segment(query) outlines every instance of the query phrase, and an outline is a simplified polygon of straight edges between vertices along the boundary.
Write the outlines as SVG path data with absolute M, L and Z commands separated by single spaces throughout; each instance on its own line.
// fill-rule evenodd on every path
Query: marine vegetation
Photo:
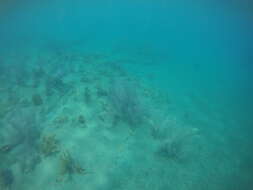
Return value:
M 169 118 L 170 117 L 166 117 L 164 118 L 158 118 L 158 119 L 154 121 L 156 122 L 152 121 L 151 122 L 151 135 L 154 139 L 158 140 L 162 140 L 166 138 L 170 132 L 170 130 L 169 132 L 171 124 Z
M 23 172 L 28 172 L 34 169 L 37 164 L 40 160 L 39 153 L 39 141 L 41 134 L 42 129 L 36 117 L 34 110 L 30 109 L 23 109 L 17 108 L 16 110 L 8 114 L 5 125 L 2 130 L 5 131 L 1 135 L 0 140 L 1 138 L 1 152 L 10 156 L 13 160 L 13 162 L 17 162 Z
M 3 101 L 0 101 L 0 119 L 4 118 L 7 113 L 11 110 L 11 104 L 7 103 Z
M 165 143 L 161 145 L 158 151 L 159 155 L 167 159 L 179 161 L 177 160 L 181 159 L 181 157 L 183 153 L 183 141 L 182 141 L 178 139 L 171 139 L 165 142 Z
M 84 91 L 84 101 L 87 105 L 91 103 L 91 95 L 92 97 L 90 89 L 87 87 L 86 87 Z
M 77 120 L 78 127 L 79 125 L 82 129 L 83 128 L 87 127 L 87 122 L 85 116 L 80 114 L 77 119 Z
M 198 131 L 196 128 L 192 128 L 188 129 L 189 128 L 182 130 L 174 130 L 173 133 L 171 129 L 171 135 L 167 137 L 167 138 L 161 145 L 158 149 L 158 151 L 157 153 L 162 157 L 169 160 L 180 161 L 182 161 L 185 157 L 187 151 L 187 147 L 190 143 L 190 141 L 196 134 L 197 136 Z
M 46 92 L 47 96 L 50 96 L 54 94 L 54 92 L 57 92 L 62 95 L 67 93 L 70 89 L 70 86 L 67 84 L 63 82 L 62 77 L 63 76 L 49 76 L 48 74 L 45 84 Z
M 38 106 L 42 105 L 43 104 L 43 100 L 41 96 L 38 94 L 34 94 L 32 97 L 32 99 L 33 105 Z
M 50 156 L 59 152 L 59 142 L 55 137 L 55 135 L 45 135 L 47 136 L 43 136 L 42 141 L 40 145 L 40 149 L 42 154 L 45 156 Z
M 62 127 L 64 125 L 69 122 L 70 118 L 69 119 L 68 115 L 59 115 L 53 120 L 53 124 L 58 128 Z
M 114 80 L 113 82 L 112 80 L 112 85 L 108 93 L 109 102 L 110 102 L 112 106 L 114 111 L 115 117 L 117 120 L 120 119 L 126 122 L 131 126 L 135 126 L 138 124 L 142 123 L 147 115 L 147 110 L 148 109 L 144 108 L 143 103 L 139 97 L 135 86 L 133 86 L 129 83 L 125 81 L 118 80 Z
M 14 182 L 14 176 L 12 170 L 8 169 L 4 169 L 0 170 L 0 189 L 3 190 L 11 190 L 12 186 Z
M 59 177 L 57 178 L 57 182 L 59 182 L 68 181 L 73 179 L 73 175 L 76 174 L 84 174 L 86 173 L 85 169 L 83 169 L 80 165 L 71 155 L 68 151 L 64 151 L 61 156 L 60 159 L 59 173 Z

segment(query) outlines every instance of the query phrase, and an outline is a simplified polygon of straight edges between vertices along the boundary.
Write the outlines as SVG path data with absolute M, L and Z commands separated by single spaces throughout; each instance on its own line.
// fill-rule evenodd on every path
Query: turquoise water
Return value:
M 246 2 L 208 1 L 169 1 L 165 0 L 129 1 L 118 0 L 94 1 L 26 1 L 22 3 L 14 1 L 0 2 L 0 190 L 69 190 L 92 189 L 155 190 L 251 190 L 253 185 L 252 121 L 253 109 L 253 78 L 252 74 L 253 68 L 253 13 L 251 7 Z

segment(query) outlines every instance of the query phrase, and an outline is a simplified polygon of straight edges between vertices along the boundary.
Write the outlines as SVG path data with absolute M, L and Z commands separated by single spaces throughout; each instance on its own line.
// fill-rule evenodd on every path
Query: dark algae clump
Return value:
M 76 174 L 85 174 L 86 172 L 84 168 L 76 161 L 68 151 L 64 151 L 61 155 L 60 160 L 59 173 L 59 177 L 57 178 L 57 182 L 61 182 L 68 181 L 73 179 L 73 175 Z
M 43 100 L 41 96 L 38 94 L 34 94 L 32 97 L 32 101 L 35 106 L 39 106 L 43 104 Z
M 13 185 L 14 181 L 14 176 L 12 170 L 8 169 L 2 169 L 4 170 L 0 170 L 0 189 L 3 190 L 10 190 L 12 185 Z

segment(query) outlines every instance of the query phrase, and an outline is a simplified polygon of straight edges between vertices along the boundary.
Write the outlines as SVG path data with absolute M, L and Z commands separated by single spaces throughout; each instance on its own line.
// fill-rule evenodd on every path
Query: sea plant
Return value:
M 8 169 L 3 169 L 1 170 L 0 171 L 0 189 L 3 190 L 10 190 L 14 182 L 14 176 L 12 170 Z
M 76 161 L 68 151 L 63 151 L 60 157 L 59 178 L 58 176 L 57 181 L 57 182 L 68 181 L 73 179 L 73 175 L 76 174 L 85 174 L 85 169 L 83 169 L 81 165 Z
M 11 105 L 5 102 L 0 102 L 0 119 L 3 119 L 8 112 L 10 111 L 11 107 Z
M 63 81 L 63 77 L 64 75 L 60 76 L 62 75 L 50 76 L 52 75 L 47 75 L 46 81 L 45 83 L 45 87 L 47 95 L 50 96 L 55 92 L 57 92 L 62 95 L 65 95 L 71 88 L 71 86 L 67 84 Z
M 32 97 L 32 102 L 34 106 L 39 106 L 43 104 L 43 100 L 41 96 L 38 94 L 34 94 Z
M 146 115 L 147 115 L 147 111 L 144 107 L 142 101 L 138 95 L 136 88 L 136 87 L 125 81 L 123 81 L 119 79 L 120 80 L 114 80 L 108 93 L 108 97 L 111 104 L 113 108 L 115 117 L 117 120 L 120 119 L 126 122 L 131 126 L 135 126 L 143 122 Z
M 40 160 L 39 153 L 39 140 L 41 135 L 42 129 L 36 117 L 34 110 L 28 109 L 24 109 L 16 108 L 15 111 L 8 114 L 4 128 L 1 130 L 5 131 L 1 134 L 2 143 L 2 147 L 6 154 L 8 153 L 19 165 L 24 172 L 28 172 L 34 169 L 37 164 Z
M 68 115 L 59 115 L 53 120 L 53 124 L 58 128 L 62 127 L 63 126 L 68 123 L 70 119 Z
M 91 95 L 92 97 L 90 89 L 87 87 L 86 87 L 84 91 L 84 101 L 87 105 L 91 103 Z
M 171 129 L 171 135 L 167 137 L 167 138 L 159 147 L 157 153 L 162 157 L 169 160 L 180 161 L 182 161 L 184 158 L 186 152 L 186 148 L 188 144 L 189 145 L 191 139 L 196 135 L 197 135 L 198 131 L 196 128 L 187 128 L 183 130 L 176 130 L 175 128 L 173 132 Z
M 47 135 L 42 137 L 42 141 L 40 145 L 40 149 L 42 154 L 45 156 L 50 156 L 59 152 L 59 142 L 56 138 L 56 135 Z
M 151 131 L 151 135 L 154 139 L 158 140 L 162 140 L 166 138 L 170 132 L 170 130 L 169 132 L 171 124 L 169 118 L 170 117 L 165 117 L 165 119 L 161 119 L 160 116 L 158 119 L 154 121 L 152 120 L 150 121 Z

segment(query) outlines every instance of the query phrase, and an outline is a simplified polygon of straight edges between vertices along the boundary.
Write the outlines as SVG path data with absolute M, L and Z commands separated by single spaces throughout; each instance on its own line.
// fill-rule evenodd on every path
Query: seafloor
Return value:
M 238 189 L 251 182 L 250 155 L 242 157 L 247 149 L 247 138 L 232 135 L 231 128 L 235 131 L 238 121 L 225 115 L 223 109 L 208 101 L 203 94 L 199 93 L 196 89 L 190 93 L 187 89 L 187 84 L 183 87 L 179 77 L 186 77 L 187 73 L 167 76 L 167 81 L 161 77 L 162 71 L 156 71 L 157 67 L 155 58 L 144 48 L 134 53 L 121 53 L 125 51 L 105 50 L 90 51 L 55 47 L 32 49 L 5 52 L 1 57 L 0 64 L 0 135 L 0 190 L 79 190 L 83 189 L 92 190 L 111 190 L 116 189 L 127 190 L 163 190 L 167 189 L 176 190 Z M 183 69 L 194 71 L 197 76 L 201 65 L 196 64 L 190 64 Z

